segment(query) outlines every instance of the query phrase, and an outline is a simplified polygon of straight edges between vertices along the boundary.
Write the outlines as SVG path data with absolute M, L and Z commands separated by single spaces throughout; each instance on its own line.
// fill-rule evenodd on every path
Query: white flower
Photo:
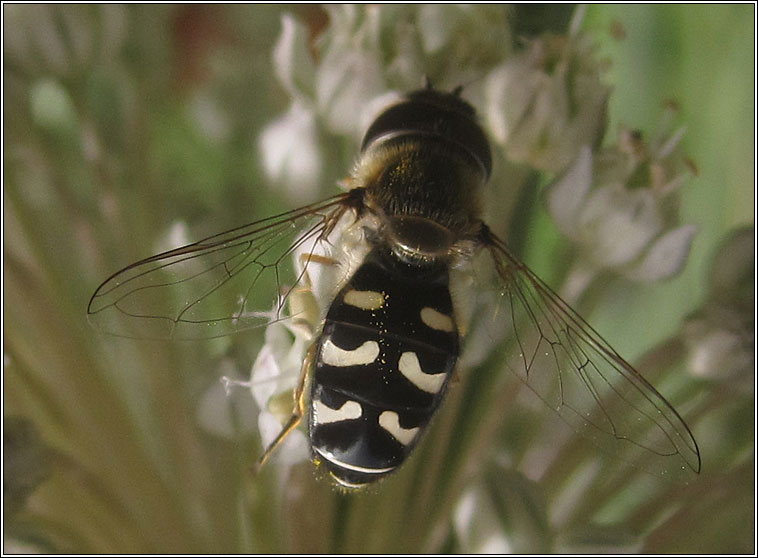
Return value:
M 582 145 L 596 145 L 602 137 L 605 129 L 606 104 L 611 89 L 600 81 L 605 66 L 595 58 L 590 37 L 583 34 L 565 36 L 546 35 L 531 41 L 525 50 L 490 71 L 485 80 L 485 121 L 496 144 L 502 147 L 506 158 L 515 162 L 528 164 L 537 169 L 552 172 L 559 172 L 575 159 Z
M 313 197 L 313 192 L 317 192 L 320 185 L 322 156 L 318 141 L 314 114 L 302 102 L 295 100 L 291 105 L 287 113 L 267 126 L 260 135 L 259 145 L 263 167 L 269 178 L 282 185 L 286 196 L 294 203 Z
M 323 41 L 322 57 L 316 77 L 316 105 L 329 131 L 359 137 L 363 130 L 357 129 L 357 116 L 373 98 L 386 91 L 387 87 L 382 70 L 383 66 L 379 42 L 381 11 L 370 7 L 360 10 L 350 4 L 328 8 L 331 26 Z
M 268 447 L 280 432 L 293 411 L 294 405 L 293 393 L 298 382 L 309 340 L 288 329 L 286 321 L 278 321 L 267 326 L 265 337 L 266 343 L 259 353 L 253 366 L 249 386 L 254 399 L 261 411 L 258 417 L 258 425 L 264 449 Z M 291 464 L 306 460 L 310 455 L 305 434 L 295 429 L 285 440 L 275 453 L 275 459 L 281 463 Z
M 281 19 L 282 29 L 272 54 L 272 64 L 277 77 L 280 83 L 291 98 L 303 101 L 313 96 L 315 77 L 315 67 L 308 48 L 308 30 L 293 17 L 288 14 L 284 14 Z
M 548 188 L 546 195 L 547 208 L 560 231 L 580 247 L 582 260 L 593 269 L 610 269 L 634 281 L 657 281 L 676 275 L 683 266 L 696 230 L 694 225 L 678 225 L 676 195 L 679 187 L 689 172 L 673 150 L 681 135 L 679 131 L 662 141 L 653 143 L 651 148 L 644 144 L 637 133 L 621 128 L 618 145 L 594 153 L 586 145 L 563 175 Z
M 702 308 L 685 322 L 682 333 L 687 352 L 688 365 L 691 372 L 698 377 L 725 383 L 750 395 L 754 394 L 755 372 L 755 325 L 754 320 L 755 298 L 754 284 L 755 246 L 755 232 L 753 226 L 735 230 L 719 247 L 711 267 L 708 300 Z
M 469 100 L 476 101 L 480 96 L 481 84 L 475 81 L 511 54 L 510 30 L 505 11 L 501 6 L 478 8 L 457 5 L 373 6 L 336 5 L 326 7 L 330 23 L 315 42 L 311 41 L 307 29 L 288 14 L 282 17 L 282 32 L 274 50 L 273 61 L 279 81 L 294 103 L 298 103 L 301 110 L 310 111 L 318 129 L 360 140 L 370 119 L 397 94 L 421 87 L 426 75 L 437 88 L 450 89 L 464 84 Z M 461 36 L 469 37 L 465 44 L 455 39 Z

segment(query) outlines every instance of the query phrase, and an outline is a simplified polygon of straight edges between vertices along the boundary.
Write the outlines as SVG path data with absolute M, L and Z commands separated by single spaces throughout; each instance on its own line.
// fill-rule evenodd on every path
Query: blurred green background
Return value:
M 677 328 L 681 319 L 700 305 L 704 294 L 703 280 L 717 245 L 727 231 L 737 226 L 754 223 L 755 204 L 754 129 L 755 121 L 754 102 L 755 52 L 749 45 L 755 32 L 751 6 L 665 5 L 647 7 L 618 5 L 614 6 L 596 6 L 588 11 L 587 28 L 607 29 L 614 21 L 622 24 L 626 34 L 623 41 L 605 40 L 600 51 L 612 60 L 608 78 L 614 89 L 611 99 L 609 134 L 620 121 L 651 133 L 660 117 L 663 101 L 674 100 L 680 107 L 679 121 L 687 130 L 682 143 L 683 151 L 691 157 L 699 172 L 698 176 L 687 182 L 682 198 L 681 222 L 697 224 L 700 228 L 686 267 L 680 276 L 664 284 L 652 286 L 623 312 L 623 321 L 646 324 L 616 337 L 614 332 L 624 324 L 610 316 L 593 317 L 612 342 L 624 354 L 634 354 Z
M 284 11 L 298 13 L 316 33 L 325 16 L 314 7 L 258 6 L 53 6 L 3 5 L 4 76 L 3 273 L 5 551 L 28 548 L 66 552 L 286 552 L 455 550 L 448 536 L 407 539 L 360 519 L 379 501 L 378 517 L 392 515 L 396 500 L 366 497 L 349 500 L 313 478 L 309 464 L 293 473 L 302 492 L 285 491 L 271 467 L 256 479 L 247 472 L 260 450 L 244 398 L 221 436 L 207 425 L 225 422 L 202 415 L 225 412 L 223 395 L 216 392 L 220 375 L 248 371 L 261 343 L 261 331 L 193 344 L 127 340 L 100 335 L 88 326 L 85 312 L 90 294 L 103 279 L 128 263 L 169 247 L 171 226 L 179 220 L 187 224 L 191 241 L 286 209 L 290 206 L 261 173 L 256 141 L 263 126 L 285 111 L 289 102 L 277 83 L 270 58 Z M 683 186 L 681 220 L 701 227 L 682 275 L 657 285 L 624 285 L 623 298 L 613 289 L 589 320 L 630 361 L 677 332 L 683 319 L 702 305 L 706 296 L 705 279 L 718 243 L 735 227 L 755 223 L 754 5 L 590 6 L 583 28 L 594 33 L 602 55 L 612 60 L 609 137 L 620 123 L 654 131 L 664 100 L 675 99 L 687 131 L 682 145 L 700 172 Z M 669 538 L 651 540 L 644 550 L 666 552 L 752 552 L 753 501 L 752 448 L 741 471 L 713 479 L 712 429 L 695 429 L 705 462 L 701 482 L 686 493 L 692 519 L 672 526 Z M 349 169 L 327 167 L 311 201 L 335 191 L 333 183 Z M 720 498 L 729 495 L 723 516 L 709 527 L 708 520 Z M 624 40 L 614 39 L 609 31 L 617 22 L 624 28 Z

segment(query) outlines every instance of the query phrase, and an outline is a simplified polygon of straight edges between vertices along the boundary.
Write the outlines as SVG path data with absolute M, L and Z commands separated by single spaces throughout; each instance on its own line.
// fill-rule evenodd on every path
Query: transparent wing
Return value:
M 354 209 L 359 196 L 353 191 L 330 198 L 321 202 L 246 225 L 139 261 L 114 274 L 96 289 L 88 305 L 88 318 L 97 327 L 111 334 L 136 338 L 168 338 L 185 339 L 217 337 L 265 324 L 279 317 L 288 295 L 304 276 L 310 258 L 306 257 L 301 266 L 297 266 L 292 255 L 295 251 L 309 256 L 328 240 L 328 236 L 343 216 Z
M 669 478 L 686 478 L 688 473 L 700 471 L 701 462 L 697 444 L 689 428 L 674 408 L 587 323 L 529 269 L 509 252 L 504 242 L 485 229 L 485 241 L 494 260 L 495 272 L 499 279 L 495 312 L 499 313 L 497 320 L 503 322 L 518 350 L 508 361 L 508 367 L 568 424 L 599 447 L 612 455 L 620 455 L 632 464 L 649 472 Z

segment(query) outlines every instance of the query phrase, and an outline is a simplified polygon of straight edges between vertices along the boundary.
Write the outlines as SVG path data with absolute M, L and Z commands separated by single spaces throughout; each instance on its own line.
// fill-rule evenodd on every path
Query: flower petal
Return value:
M 616 267 L 630 262 L 639 256 L 653 239 L 659 234 L 663 226 L 663 219 L 656 199 L 648 190 L 640 189 L 631 190 L 618 183 L 595 189 L 590 195 L 583 209 L 579 225 L 581 232 L 581 241 L 590 260 L 602 267 Z
M 689 253 L 692 241 L 697 230 L 695 225 L 685 225 L 669 231 L 655 241 L 641 260 L 632 267 L 624 271 L 624 276 L 637 281 L 656 281 L 672 277 L 680 271 L 684 264 Z
M 308 49 L 308 30 L 289 14 L 284 14 L 281 19 L 282 29 L 272 54 L 273 67 L 280 82 L 291 97 L 300 98 L 306 96 L 310 97 L 313 91 L 315 78 L 315 65 Z
M 294 202 L 311 197 L 319 189 L 322 166 L 321 161 L 321 152 L 318 144 L 314 114 L 302 102 L 294 101 L 287 113 L 267 126 L 262 133 L 259 140 L 259 148 L 264 168 L 269 178 L 283 185 L 287 196 Z
M 576 159 L 564 174 L 549 186 L 546 192 L 546 205 L 549 212 L 559 230 L 569 238 L 576 238 L 579 217 L 592 183 L 593 155 L 590 147 L 583 147 Z

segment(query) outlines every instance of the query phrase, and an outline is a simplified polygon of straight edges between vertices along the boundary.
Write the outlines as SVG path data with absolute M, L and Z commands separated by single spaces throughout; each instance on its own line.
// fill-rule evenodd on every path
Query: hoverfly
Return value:
M 447 93 L 428 87 L 408 94 L 377 117 L 367 130 L 346 193 L 141 260 L 112 275 L 96 290 L 87 307 L 90 318 L 108 332 L 133 337 L 211 338 L 268 323 L 272 315 L 260 310 L 275 299 L 275 319 L 285 319 L 284 306 L 296 287 L 306 284 L 310 270 L 320 266 L 342 270 L 318 332 L 303 363 L 293 414 L 261 459 L 261 464 L 306 415 L 313 455 L 339 484 L 353 489 L 392 474 L 407 458 L 445 396 L 465 341 L 465 309 L 457 294 L 467 270 L 484 261 L 494 291 L 491 311 L 517 346 L 510 369 L 569 424 L 601 446 L 631 445 L 645 450 L 652 473 L 700 469 L 699 450 L 690 430 L 672 406 L 632 366 L 619 356 L 586 322 L 508 250 L 505 243 L 482 222 L 479 195 L 493 168 L 490 147 L 472 106 L 461 98 L 460 89 Z M 352 236 L 349 249 L 338 240 Z

